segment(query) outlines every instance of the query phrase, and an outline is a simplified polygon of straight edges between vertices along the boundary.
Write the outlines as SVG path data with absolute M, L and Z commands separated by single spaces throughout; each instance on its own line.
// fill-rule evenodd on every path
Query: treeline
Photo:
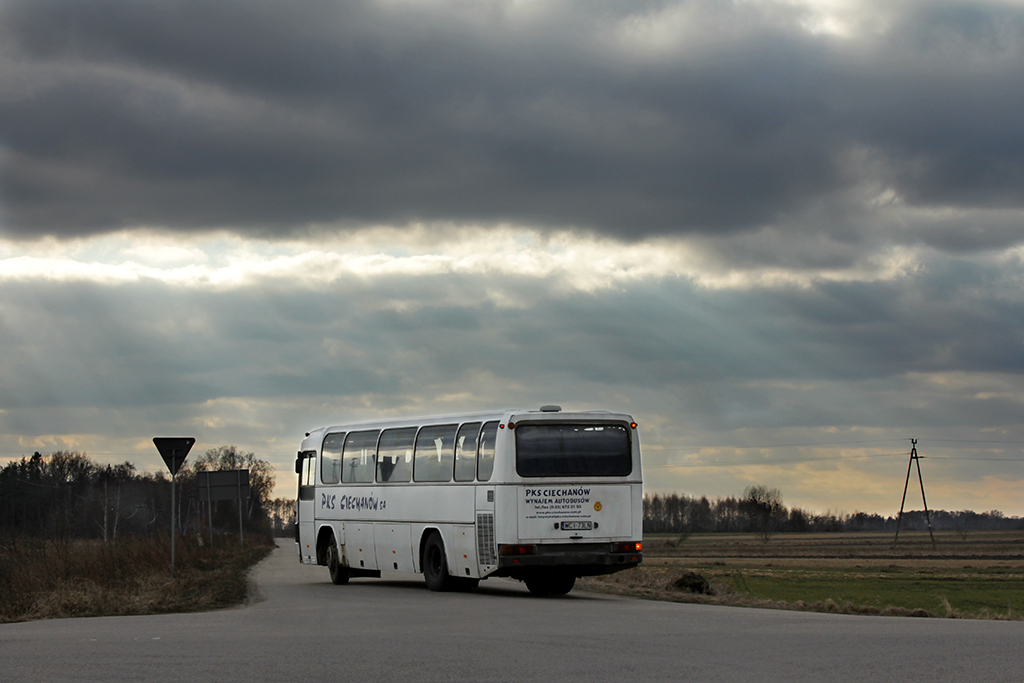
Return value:
M 779 490 L 761 486 L 751 486 L 741 496 L 711 499 L 704 496 L 693 497 L 678 493 L 645 495 L 643 505 L 643 533 L 758 533 L 763 535 L 779 532 L 822 532 L 873 531 L 896 532 L 897 517 L 860 512 L 850 514 L 830 512 L 816 513 L 796 507 L 788 508 L 783 504 Z M 931 510 L 929 514 L 932 528 L 936 530 L 968 531 L 1024 529 L 1024 519 L 1004 516 L 1000 511 L 983 512 Z M 904 512 L 900 527 L 904 530 L 924 530 L 928 528 L 924 510 Z
M 39 538 L 51 540 L 96 539 L 112 542 L 123 536 L 169 532 L 171 515 L 171 480 L 169 474 L 138 472 L 132 462 L 100 466 L 83 453 L 62 451 L 47 455 L 39 453 L 6 464 L 0 471 L 0 531 L 9 543 L 21 538 Z M 294 526 L 294 501 L 270 498 L 273 485 L 273 469 L 268 462 L 232 446 L 223 446 L 207 451 L 184 464 L 174 480 L 179 532 L 206 536 L 210 527 L 210 508 L 199 500 L 196 473 L 205 471 L 249 469 L 250 495 L 242 510 L 243 526 L 251 531 L 288 535 Z M 214 533 L 237 533 L 239 510 L 235 501 L 216 501 L 211 509 Z

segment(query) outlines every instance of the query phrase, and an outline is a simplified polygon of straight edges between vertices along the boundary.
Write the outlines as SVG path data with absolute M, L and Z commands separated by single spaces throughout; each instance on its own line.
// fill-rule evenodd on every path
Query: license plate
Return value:
M 588 531 L 593 529 L 593 523 L 590 521 L 562 521 L 560 529 L 566 531 L 577 531 L 586 530 Z

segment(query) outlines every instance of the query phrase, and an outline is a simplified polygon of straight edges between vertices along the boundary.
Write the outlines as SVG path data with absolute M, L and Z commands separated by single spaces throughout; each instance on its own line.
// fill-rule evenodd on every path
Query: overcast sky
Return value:
M 68 448 L 154 470 L 162 467 L 152 436 L 195 435 L 197 451 L 232 443 L 271 461 L 279 470 L 278 496 L 295 496 L 291 464 L 303 431 L 354 418 L 557 404 L 631 412 L 641 425 L 647 491 L 733 496 L 754 482 L 780 488 L 786 504 L 822 511 L 898 512 L 911 438 L 918 437 L 929 507 L 1024 514 L 1024 2 L 773 0 L 436 2 L 432 0 L 341 2 L 0 0 L 0 459 Z

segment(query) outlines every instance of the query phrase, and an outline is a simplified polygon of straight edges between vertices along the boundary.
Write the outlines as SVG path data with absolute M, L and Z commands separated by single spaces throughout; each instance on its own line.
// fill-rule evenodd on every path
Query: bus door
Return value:
M 475 500 L 477 544 L 477 553 L 480 575 L 484 576 L 497 568 L 497 548 L 495 538 L 495 486 L 490 481 L 493 470 L 498 421 L 484 423 L 480 434 L 476 467 L 478 483 L 476 487 Z
M 317 563 L 314 529 L 315 482 L 317 455 L 316 451 L 300 452 L 296 464 L 296 469 L 299 476 L 297 503 L 297 538 L 300 562 L 313 564 Z

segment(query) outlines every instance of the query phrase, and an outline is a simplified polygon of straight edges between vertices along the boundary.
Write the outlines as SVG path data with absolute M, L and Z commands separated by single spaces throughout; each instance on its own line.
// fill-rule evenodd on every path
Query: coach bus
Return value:
M 298 475 L 297 542 L 300 563 L 327 566 L 333 584 L 346 584 L 351 577 L 379 577 L 382 571 L 422 573 L 430 590 L 469 589 L 488 577 L 510 577 L 523 581 L 532 594 L 561 595 L 570 592 L 577 577 L 611 573 L 636 566 L 642 561 L 642 470 L 637 424 L 629 415 L 603 411 L 563 412 L 559 406 L 544 406 L 538 411 L 519 410 L 336 425 L 307 433 L 294 466 Z

